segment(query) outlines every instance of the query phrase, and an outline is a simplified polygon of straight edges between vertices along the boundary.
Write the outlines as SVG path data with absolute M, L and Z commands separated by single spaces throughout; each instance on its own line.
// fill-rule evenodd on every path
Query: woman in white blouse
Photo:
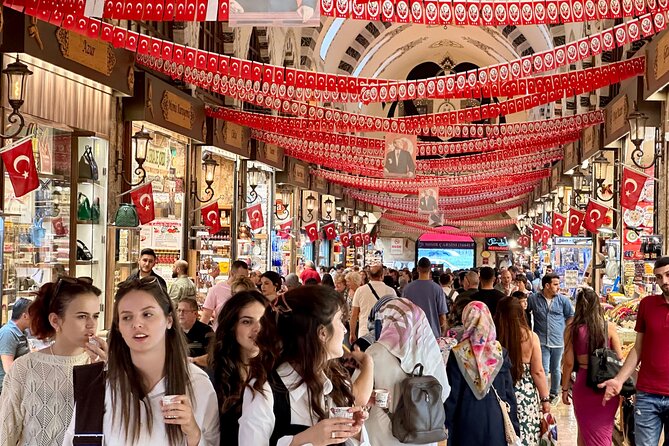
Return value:
M 239 445 L 268 446 L 328 445 L 343 443 L 369 445 L 363 425 L 366 416 L 360 407 L 352 407 L 354 401 L 347 373 L 336 359 L 343 355 L 343 343 L 346 332 L 343 322 L 347 303 L 335 290 L 328 287 L 313 286 L 294 289 L 280 296 L 274 307 L 266 314 L 261 331 L 256 339 L 261 354 L 253 360 L 260 361 L 264 367 L 254 367 L 258 375 L 249 384 L 244 394 L 241 417 L 239 421 Z M 329 409 L 336 407 L 349 407 L 352 418 L 334 417 Z
M 109 339 L 109 355 L 107 381 L 104 398 L 103 434 L 105 446 L 138 445 L 205 445 L 218 446 L 220 435 L 216 395 L 207 375 L 195 365 L 189 364 L 183 331 L 179 326 L 172 302 L 154 276 L 122 282 L 116 295 Z M 76 409 L 63 444 L 68 446 L 73 443 Z M 172 404 L 163 404 L 162 398 L 169 395 L 174 397 Z

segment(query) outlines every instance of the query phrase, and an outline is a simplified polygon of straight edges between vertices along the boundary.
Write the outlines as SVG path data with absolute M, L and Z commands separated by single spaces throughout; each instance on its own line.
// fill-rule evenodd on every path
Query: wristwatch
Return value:
M 551 400 L 550 396 L 542 398 L 541 397 L 540 402 L 543 403 L 550 402 Z

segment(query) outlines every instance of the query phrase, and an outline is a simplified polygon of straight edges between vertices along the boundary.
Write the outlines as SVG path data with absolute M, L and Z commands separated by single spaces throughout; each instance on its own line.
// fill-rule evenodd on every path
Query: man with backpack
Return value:
M 431 263 L 428 258 L 422 257 L 418 262 L 417 268 L 419 275 L 418 280 L 413 281 L 404 288 L 402 296 L 408 299 L 423 310 L 429 322 L 436 339 L 440 337 L 446 328 L 446 316 L 448 312 L 448 308 L 443 289 L 432 280 L 431 273 Z
M 350 330 L 349 339 L 351 346 L 356 341 L 358 337 L 362 337 L 368 333 L 368 317 L 373 307 L 380 298 L 389 294 L 396 295 L 395 291 L 383 282 L 383 266 L 379 264 L 371 267 L 369 272 L 370 278 L 370 282 L 365 285 L 360 286 L 356 291 L 353 297 L 351 314 L 350 319 Z

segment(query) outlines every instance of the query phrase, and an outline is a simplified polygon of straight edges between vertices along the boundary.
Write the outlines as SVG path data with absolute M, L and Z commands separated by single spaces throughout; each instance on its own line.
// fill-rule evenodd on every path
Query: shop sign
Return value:
M 669 33 L 665 31 L 652 40 L 647 46 L 647 69 L 645 78 L 646 82 L 644 94 L 645 99 L 663 89 L 669 82 Z M 652 71 L 650 66 L 652 62 Z
M 343 198 L 344 194 L 343 191 L 343 187 L 341 184 L 335 183 L 329 183 L 329 194 L 334 196 L 339 199 Z
M 629 113 L 628 96 L 625 94 L 619 97 L 607 106 L 605 127 L 606 139 L 607 144 L 616 140 L 622 136 L 627 130 L 627 117 Z
M 210 117 L 206 117 L 206 134 L 205 136 L 207 145 L 217 147 L 229 152 L 239 155 L 245 158 L 251 158 L 251 149 L 249 137 L 249 129 L 231 122 L 227 122 L 221 119 L 217 119 Z
M 588 237 L 554 237 L 554 245 L 592 245 L 592 239 Z
M 190 130 L 195 120 L 195 116 L 192 103 L 168 91 L 164 91 L 161 101 L 161 109 L 164 119 L 169 122 Z
M 282 148 L 272 144 L 267 144 L 261 141 L 253 140 L 252 144 L 252 159 L 276 168 L 280 170 L 284 170 L 284 153 Z
M 391 238 L 390 253 L 392 255 L 403 255 L 404 240 L 403 238 Z
M 279 184 L 287 184 L 301 188 L 309 188 L 309 183 L 308 164 L 294 158 L 288 157 L 286 160 L 286 169 L 276 174 L 276 182 Z M 272 146 L 276 148 L 278 146 Z
M 484 249 L 487 251 L 510 251 L 508 241 L 506 237 L 487 237 L 484 241 Z
M 550 184 L 550 190 L 552 191 L 558 188 L 561 177 L 562 172 L 562 168 L 561 161 L 558 161 L 553 167 L 551 171 Z
M 654 62 L 654 78 L 658 80 L 662 77 L 669 72 L 669 33 L 665 33 L 663 37 L 658 40 Z
M 315 175 L 311 175 L 311 189 L 312 189 L 322 194 L 327 194 L 328 192 L 328 183 L 326 179 L 322 177 Z
M 582 137 L 583 159 L 587 159 L 594 155 L 599 149 L 599 128 L 596 126 L 592 127 L 589 127 L 583 130 Z
M 353 209 L 355 206 L 355 200 L 348 194 L 344 196 L 344 207 L 351 209 Z
M 563 173 L 575 168 L 578 164 L 580 144 L 577 142 L 575 143 L 569 143 L 564 146 L 563 169 Z
M 550 177 L 544 177 L 541 182 L 540 192 L 540 196 L 544 196 L 550 192 Z
M 94 70 L 106 76 L 110 76 L 116 63 L 116 58 L 111 45 L 100 40 L 89 39 L 79 34 L 60 28 L 56 33 L 56 37 L 59 44 L 60 52 L 64 57 Z

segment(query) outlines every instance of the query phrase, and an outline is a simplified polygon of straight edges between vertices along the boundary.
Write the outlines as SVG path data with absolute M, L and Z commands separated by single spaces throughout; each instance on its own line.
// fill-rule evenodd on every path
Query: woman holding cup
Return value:
M 328 287 L 300 287 L 284 293 L 268 311 L 256 340 L 260 354 L 252 360 L 259 363 L 250 367 L 257 373 L 246 388 L 243 398 L 242 415 L 239 421 L 239 444 L 256 446 L 320 445 L 340 444 L 348 440 L 354 444 L 369 445 L 363 424 L 367 414 L 359 407 L 353 407 L 354 400 L 348 375 L 336 359 L 343 355 L 343 343 L 346 332 L 344 325 L 347 307 L 345 300 L 335 290 Z
M 367 349 L 366 353 L 371 356 L 375 364 L 382 364 L 374 369 L 374 405 L 371 409 L 369 419 L 366 423 L 371 444 L 389 446 L 408 445 L 401 442 L 393 436 L 391 419 L 387 412 L 393 413 L 397 403 L 397 398 L 401 393 L 401 382 L 411 374 L 417 364 L 424 364 L 424 375 L 434 376 L 442 386 L 442 402 L 446 401 L 450 391 L 445 368 L 438 345 L 423 310 L 407 299 L 391 299 L 380 309 L 381 331 L 378 340 Z M 438 443 L 430 443 L 434 446 Z
M 105 446 L 134 444 L 187 445 L 218 445 L 220 432 L 216 396 L 212 385 L 206 373 L 187 361 L 187 351 L 183 330 L 179 327 L 172 301 L 154 277 L 123 281 L 115 297 L 112 325 L 109 336 L 109 356 L 104 395 L 98 396 L 105 401 L 102 423 Z M 71 445 L 75 435 L 76 405 L 75 414 L 65 437 L 63 445 Z

